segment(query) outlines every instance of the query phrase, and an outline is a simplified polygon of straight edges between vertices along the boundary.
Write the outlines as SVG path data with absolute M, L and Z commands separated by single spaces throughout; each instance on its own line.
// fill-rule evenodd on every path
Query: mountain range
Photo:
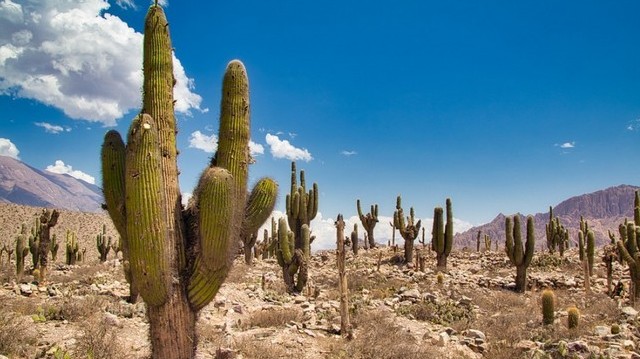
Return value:
M 17 204 L 38 207 L 56 208 L 84 212 L 100 212 L 103 198 L 101 189 L 97 186 L 64 174 L 58 174 L 46 171 L 41 171 L 13 158 L 5 156 L 0 156 L 0 202 Z
M 568 229 L 572 247 L 577 242 L 579 226 L 581 215 L 588 222 L 589 226 L 594 232 L 597 245 L 609 243 L 608 229 L 617 234 L 618 224 L 624 222 L 625 218 L 633 219 L 633 206 L 635 193 L 640 187 L 628 185 L 620 185 L 602 190 L 569 198 L 553 207 L 554 218 L 559 216 L 561 223 Z M 500 213 L 490 222 L 470 229 L 462 233 L 455 234 L 454 241 L 456 247 L 466 247 L 475 249 L 477 235 L 480 230 L 482 237 L 486 234 L 490 236 L 494 246 L 496 240 L 503 245 L 505 240 L 505 215 Z M 545 227 L 549 220 L 549 212 L 534 214 L 536 244 L 539 249 L 546 245 L 546 236 Z M 518 213 L 521 217 L 523 239 L 525 238 L 526 222 L 524 215 Z M 484 248 L 484 243 L 481 239 L 481 248 Z

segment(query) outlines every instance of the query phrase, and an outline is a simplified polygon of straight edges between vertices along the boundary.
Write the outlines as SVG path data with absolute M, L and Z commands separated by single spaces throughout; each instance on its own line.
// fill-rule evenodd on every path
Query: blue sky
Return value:
M 165 7 L 170 24 L 176 59 L 180 160 L 182 191 L 190 192 L 211 154 L 206 141 L 217 132 L 221 78 L 227 62 L 238 57 L 247 67 L 251 87 L 252 139 L 263 148 L 250 172 L 252 179 L 273 176 L 284 190 L 288 189 L 290 158 L 298 156 L 298 168 L 306 170 L 308 182 L 318 182 L 321 193 L 317 232 L 329 231 L 335 214 L 355 215 L 355 199 L 360 198 L 364 205 L 379 203 L 381 216 L 392 217 L 396 195 L 402 194 L 404 207 L 414 206 L 419 218 L 431 218 L 434 208 L 451 196 L 460 229 L 489 221 L 499 213 L 538 213 L 568 197 L 624 183 L 638 185 L 640 169 L 635 160 L 640 150 L 640 5 L 639 1 L 366 1 L 248 1 L 187 3 L 169 0 Z M 86 174 L 100 183 L 99 150 L 103 134 L 114 126 L 123 133 L 138 109 L 140 91 L 141 31 L 148 1 L 138 0 L 68 2 L 64 0 L 0 0 L 0 153 L 12 155 L 37 168 Z M 284 210 L 284 191 L 277 208 Z

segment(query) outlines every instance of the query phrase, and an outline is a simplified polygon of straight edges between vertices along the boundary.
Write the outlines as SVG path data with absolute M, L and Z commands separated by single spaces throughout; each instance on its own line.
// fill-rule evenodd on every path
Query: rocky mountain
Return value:
M 577 235 L 579 227 L 580 216 L 584 217 L 595 234 L 597 244 L 601 245 L 609 242 L 608 229 L 617 233 L 617 226 L 627 218 L 633 218 L 633 206 L 635 191 L 640 189 L 640 187 L 627 185 L 622 185 L 570 198 L 553 207 L 554 216 L 558 216 L 565 227 L 569 229 L 571 240 L 577 242 Z M 465 232 L 457 234 L 454 240 L 457 247 L 467 247 L 475 249 L 477 233 L 481 231 L 482 235 L 487 234 L 491 237 L 494 244 L 496 239 L 503 246 L 505 239 L 505 215 L 501 213 L 489 223 L 474 227 Z M 545 226 L 549 220 L 549 212 L 534 214 L 537 247 L 546 246 Z M 522 225 L 526 223 L 525 216 L 522 215 Z M 485 246 L 483 241 L 481 247 Z M 523 226 L 523 235 L 525 230 Z
M 101 189 L 94 185 L 64 174 L 57 174 L 39 170 L 11 157 L 0 156 L 0 202 L 11 203 L 31 206 L 55 208 L 86 212 L 96 212 L 101 211 L 101 204 L 103 200 Z

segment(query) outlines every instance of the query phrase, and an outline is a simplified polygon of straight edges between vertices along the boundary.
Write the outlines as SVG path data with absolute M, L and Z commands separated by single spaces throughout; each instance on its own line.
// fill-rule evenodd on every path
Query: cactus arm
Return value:
M 636 266 L 636 263 L 633 257 L 629 252 L 622 241 L 618 240 L 616 243 L 619 252 L 623 257 L 625 261 L 626 261 L 630 268 L 633 267 L 635 270 Z
M 522 264 L 524 255 L 524 251 L 521 234 L 520 218 L 519 215 L 514 216 L 514 245 L 513 254 L 515 264 L 518 266 Z
M 514 244 L 513 229 L 512 222 L 510 217 L 506 217 L 505 220 L 505 232 L 506 236 L 505 245 L 505 250 L 510 261 L 513 265 L 516 265 L 514 256 L 513 255 Z
M 196 215 L 198 243 L 200 247 L 195 249 L 196 257 L 187 289 L 189 301 L 192 307 L 197 310 L 201 309 L 212 300 L 223 282 L 231 265 L 230 260 L 230 241 L 231 233 L 239 228 L 233 228 L 234 203 L 232 198 L 234 182 L 231 175 L 227 170 L 216 167 L 209 167 L 202 175 L 194 195 L 198 207 L 195 211 Z
M 121 237 L 126 238 L 126 220 L 125 197 L 125 145 L 119 133 L 115 130 L 111 130 L 106 133 L 101 151 L 101 155 L 103 186 L 103 192 L 108 213 L 113 220 L 114 225 Z
M 131 272 L 146 303 L 152 306 L 160 306 L 165 302 L 169 294 L 170 276 L 169 252 L 173 248 L 167 248 L 168 229 L 162 215 L 162 208 L 167 205 L 164 198 L 162 169 L 161 164 L 162 152 L 158 145 L 159 137 L 157 125 L 151 116 L 144 114 L 135 118 L 129 131 L 126 158 L 126 173 L 125 184 L 128 193 L 126 198 L 127 218 L 127 237 L 130 242 L 130 258 Z
M 262 178 L 257 182 L 248 198 L 245 213 L 245 219 L 243 227 L 243 233 L 255 233 L 264 224 L 271 214 L 275 205 L 277 197 L 278 187 L 276 182 L 269 178 Z
M 535 249 L 535 234 L 534 219 L 532 216 L 528 216 L 527 221 L 527 235 L 526 239 L 524 256 L 523 260 L 523 264 L 525 267 L 529 267 L 533 257 Z
M 453 234 L 454 230 L 453 225 L 453 216 L 451 200 L 450 198 L 446 198 L 446 225 L 444 235 L 444 255 L 448 257 L 452 249 L 453 241 Z

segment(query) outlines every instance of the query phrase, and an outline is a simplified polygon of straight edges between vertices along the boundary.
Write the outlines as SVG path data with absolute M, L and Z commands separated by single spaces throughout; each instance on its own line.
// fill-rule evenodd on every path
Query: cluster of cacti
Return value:
M 21 227 L 21 231 L 16 237 L 15 255 L 16 257 L 16 271 L 17 281 L 20 282 L 24 273 L 24 260 L 26 256 L 27 256 L 29 252 L 29 248 L 25 246 L 27 240 L 26 236 L 26 227 L 24 222 Z
M 102 263 L 106 261 L 108 254 L 111 249 L 111 237 L 106 235 L 106 226 L 107 225 L 103 224 L 102 230 L 103 231 L 96 236 L 96 246 L 99 254 L 100 262 Z
M 568 230 L 560 223 L 560 219 L 557 217 L 553 218 L 553 208 L 549 206 L 549 223 L 545 227 L 546 231 L 547 247 L 549 252 L 553 254 L 557 248 L 560 256 L 563 256 L 566 248 L 568 248 L 569 234 Z
M 270 237 L 267 229 L 264 230 L 263 237 L 263 241 L 256 245 L 256 247 L 259 248 L 258 254 L 259 252 L 262 258 L 263 259 L 273 258 L 276 256 L 276 252 L 278 244 L 278 237 L 277 230 L 278 232 L 277 224 L 273 216 L 271 219 L 271 235 Z
M 580 229 L 578 233 L 578 243 L 579 257 L 580 261 L 587 261 L 588 275 L 591 276 L 593 270 L 595 251 L 595 235 L 593 231 L 589 229 L 587 221 L 585 221 L 581 216 L 580 225 Z
M 404 262 L 410 264 L 413 262 L 413 254 L 414 242 L 418 235 L 421 227 L 421 220 L 415 221 L 415 216 L 413 207 L 410 208 L 410 215 L 405 218 L 401 203 L 401 196 L 397 197 L 396 209 L 394 213 L 394 225 L 398 230 L 404 240 Z
M 640 235 L 640 227 L 631 222 L 627 222 L 626 227 L 626 234 L 624 235 L 622 240 L 617 241 L 617 247 L 627 265 L 628 265 L 631 279 L 630 294 L 630 299 L 635 303 L 636 298 L 640 297 L 640 253 L 637 240 Z
M 152 358 L 195 358 L 197 313 L 215 297 L 229 270 L 233 253 L 242 233 L 255 233 L 261 224 L 256 218 L 268 218 L 272 210 L 264 204 L 273 203 L 278 184 L 268 178 L 259 180 L 251 194 L 247 195 L 248 166 L 252 161 L 249 149 L 250 124 L 249 85 L 244 65 L 239 61 L 230 61 L 223 78 L 218 148 L 209 165 L 202 174 L 187 209 L 182 210 L 178 180 L 176 136 L 176 122 L 174 117 L 172 48 L 167 20 L 163 10 L 157 3 L 150 7 L 145 20 L 143 62 L 143 98 L 142 113 L 133 120 L 128 133 L 126 147 L 118 131 L 108 131 L 101 152 L 102 162 L 103 186 L 107 209 L 123 242 L 124 269 L 129 283 L 139 291 L 147 305 Z
M 441 271 L 446 271 L 447 259 L 451 251 L 453 244 L 453 218 L 451 201 L 448 197 L 446 200 L 446 224 L 445 226 L 443 215 L 443 209 L 437 206 L 434 210 L 434 218 L 432 234 L 432 242 L 431 244 L 432 250 L 436 252 L 437 264 L 437 269 Z
M 375 248 L 376 246 L 374 235 L 374 229 L 378 221 L 378 205 L 376 204 L 371 206 L 370 212 L 365 215 L 363 214 L 360 203 L 359 198 L 357 201 L 357 209 L 359 218 L 366 232 L 368 239 L 368 248 Z
M 527 287 L 527 269 L 530 264 L 534 254 L 535 246 L 534 221 L 532 216 L 527 216 L 527 222 L 526 241 L 523 245 L 520 222 L 520 216 L 515 214 L 512 225 L 512 219 L 508 216 L 505 220 L 506 239 L 505 246 L 505 250 L 510 261 L 516 268 L 516 285 L 515 290 L 518 292 L 524 292 Z
M 82 255 L 79 251 L 79 248 L 75 232 L 71 231 L 67 229 L 66 234 L 66 238 L 65 261 L 67 265 L 75 265 Z
M 294 238 L 297 246 L 301 246 L 302 236 L 302 225 L 309 227 L 311 222 L 317 214 L 318 208 L 318 187 L 316 183 L 313 183 L 312 188 L 307 192 L 306 188 L 305 175 L 303 170 L 300 171 L 300 185 L 297 184 L 297 174 L 295 161 L 291 163 L 291 181 L 290 192 L 286 197 L 286 211 L 289 228 L 294 234 Z
M 550 289 L 546 289 L 542 292 L 541 299 L 542 305 L 543 325 L 550 325 L 554 323 L 555 311 L 555 296 L 554 292 Z
M 40 216 L 40 222 L 39 239 L 40 237 L 39 249 L 40 277 L 41 281 L 45 281 L 47 275 L 48 259 L 48 255 L 51 245 L 51 240 L 50 231 L 57 223 L 60 213 L 56 210 L 50 211 L 44 208 Z
M 283 277 L 288 293 L 300 293 L 304 288 L 308 280 L 308 263 L 310 255 L 310 230 L 307 224 L 302 224 L 300 241 L 296 240 L 293 232 L 287 229 L 287 220 L 281 217 L 278 223 L 278 248 L 276 254 L 278 262 L 283 271 Z

